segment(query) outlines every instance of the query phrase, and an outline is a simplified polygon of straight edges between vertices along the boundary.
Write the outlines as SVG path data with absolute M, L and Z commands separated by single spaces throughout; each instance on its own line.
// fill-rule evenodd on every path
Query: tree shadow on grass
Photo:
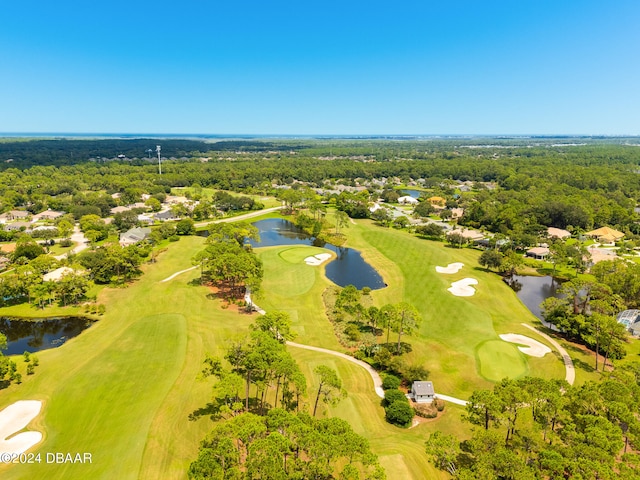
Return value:
M 595 371 L 595 368 L 591 364 L 579 359 L 573 359 L 573 363 L 575 368 L 586 372 L 591 373 Z
M 211 420 L 217 420 L 221 417 L 220 412 L 220 407 L 221 405 L 217 402 L 211 402 L 202 407 L 197 409 L 190 413 L 188 417 L 189 421 L 194 421 L 198 420 L 201 416 L 209 416 Z
M 382 343 L 378 346 L 387 350 L 393 355 L 398 355 L 397 342 L 390 342 L 388 343 Z M 400 341 L 400 350 L 399 355 L 401 355 L 412 352 L 412 348 L 411 344 Z

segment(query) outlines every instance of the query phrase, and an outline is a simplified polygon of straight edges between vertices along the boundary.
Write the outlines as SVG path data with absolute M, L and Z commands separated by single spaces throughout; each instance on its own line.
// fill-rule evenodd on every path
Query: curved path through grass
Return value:
M 525 323 L 522 323 L 523 326 L 535 332 L 544 338 L 556 348 L 562 357 L 565 367 L 566 373 L 565 380 L 571 385 L 573 385 L 575 381 L 575 370 L 573 362 L 568 353 L 559 343 L 552 338 L 546 334 L 535 328 Z
M 168 277 L 160 281 L 160 283 L 163 283 L 171 280 L 181 274 L 192 270 L 198 268 L 198 266 L 197 265 L 192 267 L 176 272 Z
M 385 395 L 382 386 L 382 380 L 378 372 L 365 362 L 343 353 L 328 349 L 296 343 L 295 342 L 287 341 L 287 345 L 298 348 L 320 352 L 340 357 L 365 368 L 373 380 L 375 393 L 382 399 Z M 437 397 L 449 402 L 464 406 L 468 403 L 464 400 L 449 396 L 440 394 L 436 394 Z

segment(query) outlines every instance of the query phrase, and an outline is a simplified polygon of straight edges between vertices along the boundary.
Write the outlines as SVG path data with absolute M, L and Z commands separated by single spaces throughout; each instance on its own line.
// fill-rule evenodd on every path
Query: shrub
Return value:
M 68 239 L 62 239 L 59 243 L 61 247 L 70 247 L 73 245 L 73 241 L 71 239 L 67 238 Z
M 404 401 L 400 400 L 395 401 L 388 406 L 385 410 L 385 417 L 388 422 L 392 424 L 404 427 L 410 426 L 414 415 L 414 410 L 405 399 Z
M 443 400 L 436 398 L 433 402 L 433 404 L 439 412 L 442 412 L 443 411 L 445 407 L 445 403 Z
M 28 351 L 24 351 L 23 356 L 24 358 L 24 362 L 29 362 L 30 360 L 30 353 Z
M 350 341 L 358 341 L 360 338 L 360 331 L 357 325 L 353 323 L 349 323 L 345 329 L 344 332 L 346 334 Z
M 436 406 L 432 403 L 430 404 L 426 404 L 415 404 L 414 408 L 416 415 L 425 418 L 436 418 L 438 413 Z
M 34 373 L 35 367 L 33 364 L 29 363 L 26 370 L 27 375 L 33 375 Z
M 353 356 L 357 359 L 362 361 L 366 360 L 367 356 L 366 355 L 362 350 L 357 350 L 359 351 L 354 352 Z
M 403 378 L 407 384 L 411 384 L 415 381 L 423 381 L 428 379 L 429 375 L 429 371 L 421 365 L 415 364 L 411 365 L 407 365 L 403 366 L 402 370 L 402 374 Z
M 31 360 L 34 367 L 39 365 L 39 360 L 37 356 L 33 355 L 32 354 Z
M 401 382 L 400 378 L 399 378 L 394 375 L 393 375 L 387 374 L 389 375 L 384 375 L 382 385 L 383 390 L 385 390 L 398 389 L 401 383 Z
M 399 390 L 395 389 L 386 390 L 384 400 L 383 398 L 382 403 L 385 408 L 394 403 L 398 401 L 402 401 L 408 404 L 408 400 L 403 392 Z

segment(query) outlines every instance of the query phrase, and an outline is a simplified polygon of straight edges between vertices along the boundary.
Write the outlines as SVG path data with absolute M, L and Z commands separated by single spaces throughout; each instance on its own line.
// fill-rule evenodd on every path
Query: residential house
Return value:
M 144 224 L 151 225 L 154 223 L 154 218 L 148 215 L 143 214 L 139 214 L 137 217 L 137 221 Z
M 30 212 L 19 210 L 11 210 L 4 213 L 0 217 L 3 221 L 2 223 L 6 223 L 7 221 L 20 220 L 26 220 L 30 216 Z
M 458 229 L 453 230 L 448 234 L 459 234 L 468 241 L 473 242 L 478 241 L 486 237 L 482 232 L 476 230 L 466 229 L 462 229 L 458 228 Z
M 171 209 L 163 211 L 154 214 L 154 218 L 161 221 L 168 221 L 179 220 L 180 218 L 173 213 Z
M 415 205 L 419 203 L 419 201 L 411 196 L 402 196 L 397 199 L 399 204 L 403 204 L 404 205 L 408 204 L 411 205 Z
M 547 236 L 550 238 L 556 238 L 562 240 L 572 237 L 570 232 L 566 230 L 553 227 L 548 227 L 547 232 Z
M 12 222 L 14 223 L 6 224 L 4 228 L 8 231 L 13 231 L 28 230 L 32 227 L 30 222 Z
M 549 256 L 550 252 L 549 248 L 547 247 L 535 247 L 530 249 L 524 254 L 527 256 L 536 259 L 540 260 L 544 260 Z
M 110 213 L 112 214 L 123 213 L 131 210 L 131 208 L 124 206 L 118 206 L 110 209 Z
M 430 202 L 432 206 L 444 208 L 446 204 L 446 200 L 442 197 L 437 196 L 433 196 L 429 198 L 426 200 Z
M 50 281 L 57 282 L 61 280 L 63 276 L 70 274 L 83 274 L 87 272 L 78 270 L 68 267 L 61 267 L 47 273 L 43 277 L 43 281 L 46 282 Z
M 145 227 L 137 227 L 129 230 L 121 234 L 119 242 L 121 246 L 128 246 L 139 242 L 144 240 L 148 238 L 151 233 L 151 228 Z
M 33 216 L 32 222 L 43 221 L 53 221 L 63 216 L 66 212 L 56 211 L 48 209 Z
M 451 211 L 451 219 L 455 220 L 460 218 L 462 217 L 464 213 L 464 209 L 462 208 L 452 208 Z
M 585 233 L 585 235 L 594 239 L 604 244 L 613 244 L 618 241 L 619 241 L 624 237 L 624 233 L 618 231 L 609 227 L 601 227 L 601 228 L 594 230 Z

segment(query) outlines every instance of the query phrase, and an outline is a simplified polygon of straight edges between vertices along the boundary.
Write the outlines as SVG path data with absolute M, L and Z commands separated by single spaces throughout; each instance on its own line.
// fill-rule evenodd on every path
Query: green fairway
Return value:
M 480 344 L 477 348 L 477 359 L 481 375 L 488 380 L 496 382 L 506 377 L 513 378 L 518 378 L 528 373 L 527 364 L 522 353 L 518 351 L 516 346 L 501 340 L 490 340 Z
M 211 298 L 209 288 L 197 284 L 198 269 L 187 271 L 166 282 L 160 281 L 191 266 L 191 259 L 204 245 L 201 237 L 183 237 L 159 256 L 157 263 L 144 265 L 144 275 L 126 288 L 102 288 L 97 300 L 108 308 L 98 323 L 60 348 L 39 352 L 40 364 L 34 376 L 24 376 L 22 385 L 13 385 L 0 393 L 0 408 L 22 399 L 42 399 L 43 411 L 30 427 L 43 431 L 44 439 L 35 452 L 85 452 L 93 454 L 92 465 L 44 464 L 1 467 L 0 476 L 10 479 L 71 479 L 100 478 L 181 479 L 197 453 L 199 443 L 213 425 L 209 416 L 196 414 L 210 402 L 213 380 L 197 381 L 206 352 L 222 356 L 229 340 L 245 334 L 255 315 L 246 315 Z M 348 228 L 349 246 L 357 249 L 382 275 L 388 287 L 371 293 L 376 306 L 406 300 L 419 308 L 423 321 L 418 333 L 403 339 L 413 346 L 407 361 L 428 367 L 437 392 L 463 398 L 505 376 L 516 377 L 528 373 L 548 378 L 564 378 L 564 367 L 555 352 L 541 359 L 523 356 L 514 345 L 498 340 L 497 333 L 521 333 L 536 336 L 519 324 L 537 322 L 507 286 L 494 274 L 475 268 L 479 251 L 447 248 L 442 244 L 418 239 L 400 231 L 378 227 L 363 220 Z M 316 383 L 313 368 L 321 363 L 336 368 L 350 396 L 333 408 L 322 405 L 321 414 L 347 419 L 355 430 L 368 438 L 391 478 L 446 478 L 427 461 L 423 441 L 436 429 L 465 438 L 469 429 L 461 420 L 463 408 L 447 404 L 444 415 L 410 429 L 400 429 L 385 422 L 383 409 L 365 370 L 342 359 L 315 352 L 289 348 L 310 382 L 305 405 L 312 405 Z M 322 293 L 331 283 L 324 275 L 324 265 L 308 266 L 303 259 L 329 250 L 304 246 L 256 248 L 265 268 L 262 292 L 253 300 L 267 311 L 282 310 L 290 313 L 297 342 L 343 351 L 325 314 Z M 474 297 L 455 297 L 446 290 L 453 281 L 468 277 L 479 280 Z M 465 267 L 455 275 L 436 274 L 434 266 L 463 261 Z M 1 311 L 41 316 L 43 312 L 24 305 Z M 78 313 L 78 309 L 54 308 L 44 314 Z
M 40 365 L 33 376 L 24 376 L 22 385 L 13 385 L 1 393 L 0 408 L 22 399 L 39 399 L 43 401 L 42 414 L 33 422 L 44 434 L 44 442 L 34 450 L 43 454 L 50 452 L 87 452 L 92 454 L 93 463 L 89 465 L 55 464 L 38 464 L 2 467 L 1 478 L 31 479 L 142 478 L 183 478 L 189 462 L 195 457 L 199 441 L 212 426 L 207 416 L 189 422 L 189 414 L 206 404 L 210 396 L 210 384 L 195 381 L 206 352 L 219 353 L 224 340 L 247 328 L 252 317 L 219 308 L 217 301 L 207 300 L 207 288 L 189 285 L 190 280 L 197 277 L 197 271 L 186 272 L 170 282 L 158 282 L 172 273 L 190 267 L 190 257 L 202 247 L 203 238 L 193 237 L 182 239 L 159 258 L 158 263 L 145 267 L 145 275 L 126 289 L 104 289 L 99 300 L 108 306 L 106 315 L 95 325 L 61 347 L 39 353 Z

